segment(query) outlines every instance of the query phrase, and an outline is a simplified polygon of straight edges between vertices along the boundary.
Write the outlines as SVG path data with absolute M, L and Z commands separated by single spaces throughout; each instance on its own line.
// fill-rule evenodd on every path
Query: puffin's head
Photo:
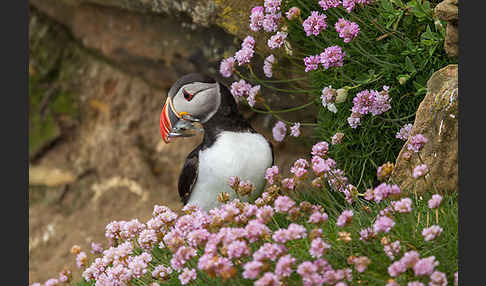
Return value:
M 168 144 L 170 139 L 169 134 L 174 126 L 183 118 L 189 118 L 194 121 L 198 121 L 203 124 L 210 119 L 217 111 L 221 103 L 220 86 L 215 80 L 207 76 L 197 73 L 192 73 L 184 76 L 177 80 L 170 89 L 160 117 L 160 132 L 163 139 Z

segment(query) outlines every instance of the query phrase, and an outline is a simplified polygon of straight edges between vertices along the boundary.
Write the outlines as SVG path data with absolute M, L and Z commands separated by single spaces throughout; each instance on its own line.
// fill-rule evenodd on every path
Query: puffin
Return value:
M 242 181 L 250 180 L 256 189 L 248 196 L 241 197 L 240 201 L 250 201 L 256 199 L 263 191 L 265 183 L 264 177 L 266 170 L 274 164 L 274 154 L 272 144 L 262 134 L 258 133 L 240 113 L 237 107 L 237 102 L 227 87 L 209 76 L 199 73 L 191 73 L 181 77 L 170 88 L 160 116 L 160 133 L 165 143 L 171 143 L 178 138 L 193 136 L 189 131 L 198 130 L 204 132 L 202 141 L 187 157 L 179 175 L 178 188 L 179 195 L 183 204 L 192 204 L 206 211 L 222 205 L 218 200 L 218 195 L 223 192 L 228 193 L 230 200 L 238 196 L 228 183 L 230 177 L 236 176 Z M 195 126 L 196 122 L 201 125 L 202 129 Z

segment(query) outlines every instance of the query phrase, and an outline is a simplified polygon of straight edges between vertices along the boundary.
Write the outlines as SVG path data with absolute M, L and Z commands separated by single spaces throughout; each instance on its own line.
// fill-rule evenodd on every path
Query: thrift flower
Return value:
M 261 278 L 256 281 L 255 280 L 254 286 L 280 286 L 281 284 L 280 280 L 279 280 L 278 276 L 271 272 L 266 272 Z
M 226 59 L 223 59 L 220 64 L 220 74 L 224 77 L 230 77 L 235 69 L 234 67 L 235 63 L 235 59 L 234 57 L 230 57 Z
M 294 137 L 298 137 L 300 134 L 300 123 L 296 122 L 298 123 L 296 123 L 290 128 L 291 132 L 291 134 L 290 135 Z
M 323 14 L 319 14 L 319 12 L 317 11 L 312 11 L 310 16 L 304 21 L 302 25 L 307 36 L 315 35 L 316 36 L 324 29 L 327 27 L 325 19 L 328 17 L 327 16 Z
M 313 258 L 321 258 L 323 254 L 324 255 L 327 250 L 327 249 L 331 248 L 331 245 L 327 244 L 322 238 L 318 237 L 314 239 L 313 239 L 310 247 L 309 252 Z
M 299 17 L 301 13 L 301 10 L 297 7 L 292 7 L 286 12 L 286 16 L 288 20 L 293 20 Z
M 270 49 L 280 48 L 284 43 L 287 36 L 287 33 L 285 32 L 280 32 L 280 31 L 275 34 L 276 35 L 271 36 L 267 42 L 268 47 L 272 48 Z
M 327 154 L 329 148 L 329 144 L 325 141 L 320 141 L 322 142 L 319 142 L 314 145 L 313 145 L 311 154 L 315 156 L 325 157 Z
M 441 203 L 442 199 L 442 196 L 438 194 L 434 194 L 430 200 L 428 202 L 428 206 L 430 209 L 434 209 L 439 207 Z
M 277 175 L 278 177 L 279 171 L 279 170 L 278 166 L 275 166 L 275 165 L 267 169 L 265 175 L 265 179 L 267 180 L 268 184 L 273 184 L 274 182 L 274 177 L 275 179 Z
M 404 141 L 407 141 L 410 136 L 412 129 L 413 125 L 409 123 L 407 124 L 405 124 L 397 133 L 395 137 Z
M 417 166 L 413 169 L 413 172 L 412 177 L 416 179 L 420 177 L 425 176 L 428 171 L 427 165 L 426 164 L 422 164 Z
M 446 286 L 447 284 L 447 277 L 445 274 L 445 273 L 439 271 L 435 271 L 430 275 L 430 279 L 429 286 Z
M 316 70 L 318 68 L 318 64 L 322 61 L 321 60 L 319 55 L 312 55 L 304 58 L 304 61 L 305 67 L 306 65 L 305 72 L 307 72 L 312 70 Z
M 271 78 L 272 76 L 272 67 L 275 62 L 275 56 L 272 54 L 265 58 L 263 69 L 265 76 Z
M 429 241 L 434 240 L 437 236 L 441 234 L 443 230 L 440 226 L 436 225 L 434 225 L 428 228 L 424 228 L 422 232 L 425 241 Z
M 318 2 L 319 4 L 322 8 L 325 11 L 330 8 L 334 8 L 339 6 L 341 4 L 341 0 L 322 0 Z
M 277 31 L 279 22 L 281 18 L 281 12 L 277 13 L 266 14 L 264 17 L 262 24 L 263 29 L 267 32 L 273 32 Z
M 435 256 L 432 256 L 418 260 L 413 266 L 413 269 L 415 276 L 430 275 L 434 272 L 434 268 L 438 265 L 439 265 L 439 262 L 435 260 Z
M 264 7 L 260 6 L 256 6 L 252 8 L 250 16 L 250 29 L 255 32 L 258 31 L 262 28 L 263 24 L 264 16 Z
M 409 198 L 404 198 L 399 201 L 392 202 L 392 206 L 395 211 L 402 213 L 409 213 L 412 209 L 412 200 Z
M 242 274 L 243 278 L 248 279 L 255 279 L 259 276 L 262 266 L 263 268 L 263 263 L 259 261 L 255 260 L 254 260 L 244 264 L 243 267 L 244 270 Z
M 280 10 L 280 7 L 282 0 L 265 0 L 264 3 L 265 11 L 268 13 L 275 13 Z
M 195 269 L 184 268 L 182 272 L 178 277 L 182 285 L 184 285 L 188 284 L 191 280 L 195 280 L 197 276 L 196 271 Z
M 286 277 L 290 276 L 293 271 L 292 266 L 296 261 L 295 257 L 294 259 L 290 254 L 287 254 L 287 255 L 280 257 L 275 267 L 275 274 L 280 278 Z
M 398 255 L 400 251 L 400 241 L 395 241 L 395 242 L 384 245 L 384 251 L 387 256 L 392 260 L 394 260 L 396 255 Z
M 275 125 L 272 130 L 273 137 L 277 142 L 281 142 L 285 138 L 287 130 L 285 123 L 281 121 L 278 121 Z
M 251 85 L 247 83 L 246 82 L 244 79 L 241 79 L 241 80 L 237 82 L 233 82 L 231 86 L 231 92 L 233 96 L 238 97 L 242 97 L 248 94 L 251 88 Z
M 275 199 L 274 206 L 276 211 L 281 213 L 285 213 L 289 211 L 290 209 L 296 205 L 295 201 L 294 201 L 290 198 L 287 196 L 280 195 L 276 200 Z
M 360 30 L 359 26 L 355 23 L 344 19 L 345 18 L 341 18 L 336 22 L 335 27 L 336 31 L 339 33 L 339 37 L 344 39 L 344 43 L 348 43 L 355 38 L 358 34 Z
M 378 217 L 373 225 L 373 231 L 376 233 L 380 232 L 384 232 L 386 233 L 390 231 L 391 229 L 395 224 L 395 223 L 392 219 L 387 216 L 378 216 Z
M 344 210 L 338 218 L 336 224 L 338 225 L 336 226 L 342 227 L 346 226 L 351 220 L 353 216 L 353 211 L 351 210 Z
M 331 140 L 331 144 L 334 145 L 343 143 L 342 142 L 343 137 L 344 139 L 344 133 L 338 132 L 336 134 L 332 136 Z
M 407 145 L 408 150 L 415 152 L 419 152 L 422 148 L 424 144 L 428 141 L 426 137 L 421 134 L 418 134 L 411 137 L 410 136 L 408 147 Z
M 320 59 L 321 63 L 324 67 L 326 70 L 330 67 L 342 67 L 343 65 L 343 61 L 345 54 L 342 50 L 340 46 L 334 45 L 336 46 L 331 46 L 325 49 L 320 55 Z

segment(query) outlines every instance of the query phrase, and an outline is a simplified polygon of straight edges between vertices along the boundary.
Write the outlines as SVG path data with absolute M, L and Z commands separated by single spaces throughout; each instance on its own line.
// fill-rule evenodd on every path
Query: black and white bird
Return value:
M 160 117 L 160 130 L 163 140 L 167 143 L 171 142 L 174 138 L 190 136 L 186 131 L 190 129 L 195 129 L 193 122 L 199 122 L 204 130 L 203 142 L 188 155 L 179 178 L 178 189 L 183 204 L 193 204 L 205 210 L 209 210 L 219 205 L 217 197 L 222 192 L 227 192 L 233 199 L 236 195 L 227 182 L 231 176 L 237 176 L 242 180 L 250 180 L 257 189 L 246 200 L 255 199 L 263 190 L 265 182 L 264 177 L 266 169 L 272 166 L 274 161 L 272 145 L 265 137 L 254 130 L 246 119 L 239 113 L 235 99 L 226 86 L 205 75 L 194 73 L 183 76 L 177 80 L 170 89 Z

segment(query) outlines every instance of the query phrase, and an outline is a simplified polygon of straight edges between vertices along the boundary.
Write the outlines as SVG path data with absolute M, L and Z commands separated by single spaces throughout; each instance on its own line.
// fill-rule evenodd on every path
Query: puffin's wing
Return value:
M 189 154 L 186 160 L 181 173 L 179 177 L 178 188 L 179 194 L 183 204 L 187 204 L 188 201 L 192 192 L 192 190 L 197 180 L 198 173 L 199 157 L 199 153 L 200 147 L 198 147 Z

